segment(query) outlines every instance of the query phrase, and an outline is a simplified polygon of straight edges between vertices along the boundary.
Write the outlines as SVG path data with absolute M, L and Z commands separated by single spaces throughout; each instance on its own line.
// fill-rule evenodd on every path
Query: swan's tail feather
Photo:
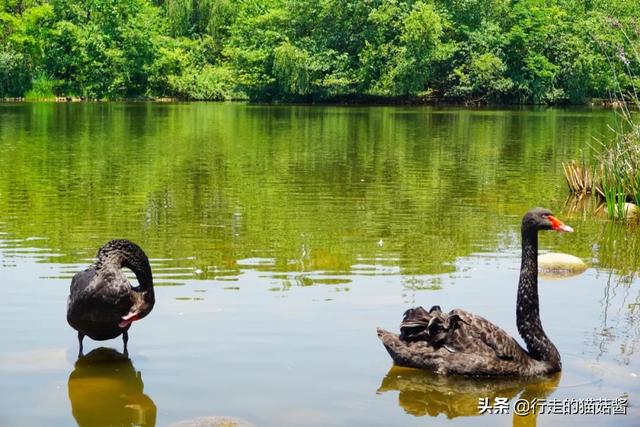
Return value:
M 440 367 L 440 363 L 441 358 L 437 355 L 433 348 L 424 342 L 417 342 L 409 343 L 402 340 L 398 334 L 395 334 L 378 327 L 377 334 L 396 365 L 400 366 L 418 368 L 438 372 Z
M 414 342 L 423 341 L 437 349 L 444 345 L 451 333 L 457 329 L 461 322 L 465 323 L 458 314 L 450 313 L 443 313 L 438 305 L 431 308 L 428 312 L 422 307 L 418 307 L 407 310 L 404 314 L 400 327 L 400 339 L 407 342 Z
M 410 342 L 411 341 L 418 341 L 423 340 L 428 341 L 429 336 L 428 333 L 428 326 L 433 316 L 422 307 L 408 309 L 404 314 L 400 327 L 400 339 Z

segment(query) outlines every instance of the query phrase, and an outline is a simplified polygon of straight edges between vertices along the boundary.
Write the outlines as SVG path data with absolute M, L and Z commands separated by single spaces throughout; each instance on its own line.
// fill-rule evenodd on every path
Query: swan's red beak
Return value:
M 572 232 L 574 231 L 570 226 L 566 225 L 558 219 L 551 215 L 549 215 L 548 218 L 551 222 L 552 226 L 552 229 L 557 231 L 560 232 Z

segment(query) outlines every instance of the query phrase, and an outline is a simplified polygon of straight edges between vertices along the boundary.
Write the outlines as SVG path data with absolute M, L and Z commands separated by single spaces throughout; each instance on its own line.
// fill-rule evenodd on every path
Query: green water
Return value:
M 201 416 L 222 415 L 239 417 L 261 426 L 526 425 L 637 425 L 640 410 L 640 279 L 640 231 L 635 224 L 614 224 L 594 213 L 595 205 L 567 199 L 561 163 L 586 156 L 615 120 L 611 112 L 599 110 L 467 110 L 458 108 L 258 106 L 236 104 L 0 104 L 0 398 L 0 426 L 91 425 L 164 425 Z M 449 380 L 395 368 L 375 335 L 376 325 L 395 330 L 405 309 L 415 304 L 465 308 L 484 316 L 515 336 L 515 297 L 519 265 L 519 220 L 526 209 L 544 205 L 577 230 L 573 235 L 543 234 L 541 249 L 575 254 L 592 267 L 579 277 L 540 281 L 541 313 L 545 328 L 563 356 L 563 375 L 539 382 L 488 382 Z M 64 318 L 70 277 L 91 263 L 98 246 L 117 236 L 137 241 L 152 259 L 157 301 L 153 313 L 130 330 L 129 358 L 101 350 L 78 362 L 75 334 Z M 478 416 L 479 397 L 556 399 L 627 398 L 629 415 L 488 415 Z M 122 350 L 122 341 L 86 342 L 86 352 L 104 346 Z

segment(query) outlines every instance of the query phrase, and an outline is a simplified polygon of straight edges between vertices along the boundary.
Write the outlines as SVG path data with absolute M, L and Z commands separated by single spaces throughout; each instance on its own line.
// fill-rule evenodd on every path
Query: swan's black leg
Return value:
M 126 331 L 125 330 L 123 334 L 124 352 L 125 356 L 128 356 L 128 351 L 127 347 L 128 339 L 128 332 Z
M 85 335 L 83 333 L 79 332 L 78 333 L 79 349 L 78 358 L 82 357 L 83 355 L 83 339 Z

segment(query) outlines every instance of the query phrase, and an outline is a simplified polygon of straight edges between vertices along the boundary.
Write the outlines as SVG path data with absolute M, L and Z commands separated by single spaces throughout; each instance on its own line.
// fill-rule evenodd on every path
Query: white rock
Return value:
M 628 219 L 635 218 L 640 212 L 640 208 L 636 205 L 633 203 L 625 203 L 623 208 L 624 212 L 624 217 Z M 616 204 L 615 209 L 616 216 L 620 216 L 618 214 L 618 208 Z
M 579 274 L 585 271 L 588 267 L 584 261 L 577 257 L 572 255 L 561 253 L 547 253 L 538 256 L 538 267 L 539 271 L 543 276 L 552 277 L 565 277 Z

